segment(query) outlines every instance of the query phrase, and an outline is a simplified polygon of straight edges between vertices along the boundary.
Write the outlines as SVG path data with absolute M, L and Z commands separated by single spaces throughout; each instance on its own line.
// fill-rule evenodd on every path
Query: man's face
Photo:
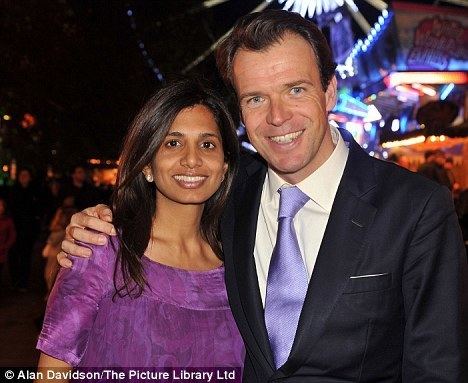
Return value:
M 336 79 L 333 78 L 325 93 L 321 87 L 320 75 L 314 53 L 308 42 L 298 35 L 287 33 L 280 42 L 261 52 L 240 50 L 236 53 L 233 64 L 233 80 L 240 104 L 242 119 L 245 125 L 249 139 L 258 152 L 281 177 L 288 182 L 295 184 L 301 181 L 313 172 L 328 159 L 334 148 L 328 124 L 327 113 L 334 107 L 336 99 Z
M 83 183 L 86 179 L 86 173 L 84 168 L 78 167 L 74 169 L 73 177 L 74 181 L 78 183 Z
M 31 175 L 29 171 L 27 170 L 21 170 L 18 176 L 18 181 L 22 187 L 27 187 L 31 181 Z

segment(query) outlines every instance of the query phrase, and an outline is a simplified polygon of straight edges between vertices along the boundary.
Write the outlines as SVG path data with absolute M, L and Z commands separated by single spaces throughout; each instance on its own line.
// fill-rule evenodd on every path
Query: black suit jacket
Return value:
M 226 284 L 232 311 L 247 348 L 243 382 L 265 382 L 270 381 L 331 383 L 336 382 L 462 382 L 461 329 L 463 321 L 461 290 L 466 291 L 466 258 L 450 193 L 447 189 L 395 165 L 369 157 L 345 131 L 341 133 L 349 144 L 350 153 L 335 199 L 308 289 L 289 359 L 279 370 L 275 369 L 265 324 L 253 253 L 261 192 L 267 168 L 260 158 L 247 155 L 242 158 L 239 173 L 222 221 L 222 239 L 225 256 Z M 382 274 L 374 277 L 351 278 L 349 277 Z

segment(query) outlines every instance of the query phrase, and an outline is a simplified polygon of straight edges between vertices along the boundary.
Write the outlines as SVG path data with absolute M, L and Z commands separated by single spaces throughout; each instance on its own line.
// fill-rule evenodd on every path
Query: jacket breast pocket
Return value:
M 357 276 L 349 279 L 343 292 L 341 300 L 347 309 L 359 314 L 367 318 L 382 319 L 391 317 L 401 311 L 398 296 L 399 289 L 393 286 L 391 273 L 380 274 L 361 276 Z
M 380 274 L 375 274 L 359 275 L 350 277 L 343 293 L 346 294 L 351 294 L 368 292 L 384 290 L 390 288 L 392 284 L 392 273 L 382 273 Z

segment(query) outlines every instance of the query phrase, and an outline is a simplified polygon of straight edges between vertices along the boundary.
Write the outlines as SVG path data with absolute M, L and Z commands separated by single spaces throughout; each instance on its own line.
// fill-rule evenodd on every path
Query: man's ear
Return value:
M 333 76 L 329 84 L 325 93 L 326 105 L 326 111 L 329 112 L 335 107 L 337 99 L 337 80 L 335 76 Z

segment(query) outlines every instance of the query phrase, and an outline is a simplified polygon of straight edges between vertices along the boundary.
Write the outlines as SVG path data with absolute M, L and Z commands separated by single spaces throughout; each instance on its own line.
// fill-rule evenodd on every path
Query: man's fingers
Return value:
M 99 232 L 104 233 L 111 235 L 115 235 L 115 231 L 114 227 L 111 223 L 103 221 L 101 219 L 87 214 L 83 211 L 73 215 L 69 226 L 72 228 L 77 226 L 95 230 Z M 83 239 L 75 237 L 72 233 L 73 238 L 79 240 L 83 240 Z
M 102 204 L 98 205 L 96 207 L 97 216 L 107 222 L 112 222 L 112 213 L 111 209 L 107 206 Z
M 67 254 L 62 251 L 61 252 L 57 254 L 57 259 L 60 266 L 66 268 L 71 268 L 73 264 L 71 260 L 67 258 Z
M 68 254 L 75 256 L 85 257 L 89 257 L 92 253 L 90 249 L 85 247 L 80 246 L 69 240 L 64 240 L 61 245 L 62 251 Z
M 65 237 L 72 242 L 76 241 L 74 240 L 80 241 L 86 244 L 99 245 L 107 245 L 107 239 L 106 235 L 92 231 L 81 228 L 76 226 L 71 226 L 68 231 L 70 236 Z

